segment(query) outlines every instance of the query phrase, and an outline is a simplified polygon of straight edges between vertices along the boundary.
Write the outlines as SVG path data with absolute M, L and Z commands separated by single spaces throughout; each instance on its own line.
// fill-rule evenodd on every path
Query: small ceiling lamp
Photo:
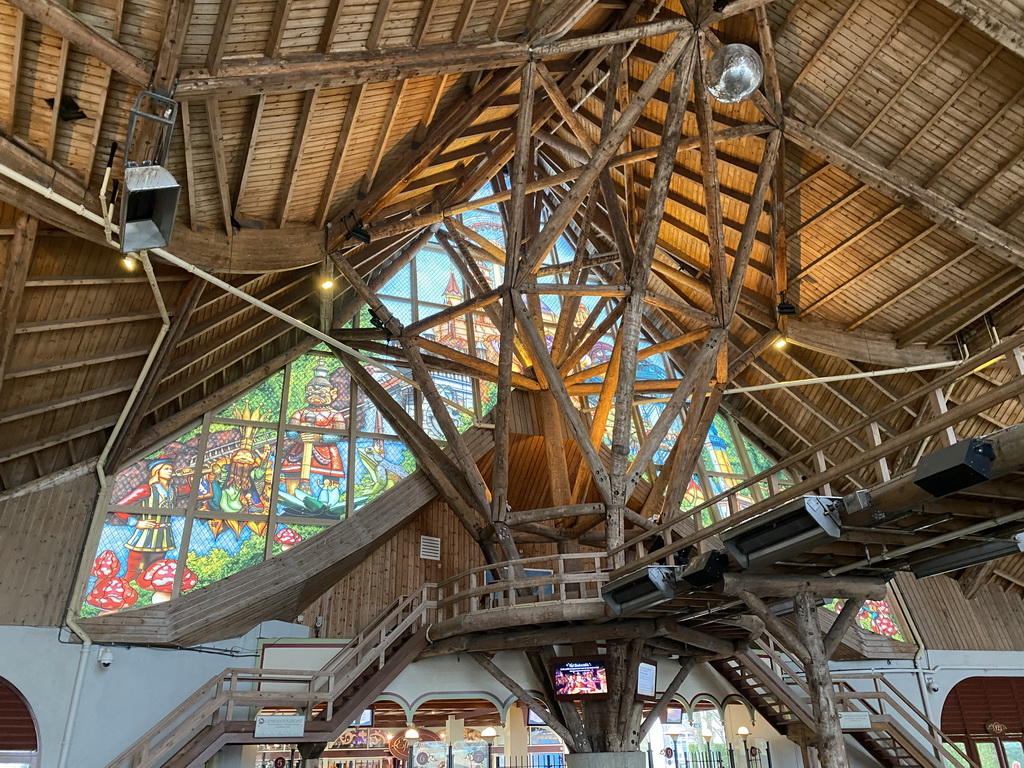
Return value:
M 325 276 L 322 280 L 320 284 L 321 289 L 325 291 L 332 289 L 334 287 L 334 283 L 333 279 L 329 276 Z
M 782 349 L 787 346 L 788 342 L 786 338 L 782 337 L 775 342 L 774 345 L 776 349 Z
M 738 103 L 750 97 L 761 83 L 764 70 L 760 56 L 751 47 L 738 43 L 723 46 L 713 54 L 707 66 L 707 89 L 716 100 L 725 103 Z
M 410 726 L 406 731 L 404 736 L 406 740 L 417 740 L 420 738 L 420 734 L 416 728 L 410 725 Z
M 137 263 L 136 259 L 132 256 L 127 254 L 122 257 L 121 262 L 125 270 L 130 272 L 134 271 Z

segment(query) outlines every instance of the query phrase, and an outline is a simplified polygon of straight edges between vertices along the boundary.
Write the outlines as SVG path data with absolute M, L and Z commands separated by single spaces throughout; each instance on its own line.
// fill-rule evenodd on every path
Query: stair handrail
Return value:
M 901 691 L 883 676 L 876 673 L 848 673 L 834 676 L 834 683 L 838 689 L 846 688 L 848 693 L 843 700 L 858 701 L 868 710 L 867 700 L 872 699 L 878 700 L 880 704 L 878 715 L 885 714 L 884 705 L 886 701 L 904 720 L 925 737 L 929 744 L 936 748 L 940 756 L 944 756 L 946 752 L 952 751 L 970 768 L 980 768 L 979 764 L 974 761 L 921 710 Z M 860 691 L 854 688 L 848 681 L 857 679 L 872 680 L 875 688 L 875 693 Z
M 400 597 L 380 613 L 337 654 L 320 671 L 261 668 L 227 668 L 210 679 L 112 761 L 107 768 L 148 768 L 173 745 L 180 745 L 182 738 L 180 732 L 188 723 L 189 739 L 206 725 L 229 719 L 235 704 L 273 706 L 266 698 L 253 696 L 261 682 L 283 682 L 282 678 L 306 684 L 306 690 L 280 692 L 285 705 L 306 709 L 307 718 L 312 717 L 312 708 L 319 703 L 327 702 L 329 708 L 354 679 L 366 669 L 375 658 L 382 658 L 388 646 L 408 629 L 418 623 L 423 627 L 428 623 L 436 604 L 430 597 L 436 593 L 436 584 L 423 584 L 417 593 Z M 329 683 L 327 691 L 320 689 L 315 683 L 323 678 Z M 218 713 L 226 706 L 229 717 L 218 718 Z M 340 670 L 348 673 L 337 677 Z M 377 641 L 370 644 L 371 635 Z M 387 630 L 393 620 L 394 628 Z M 350 660 L 357 662 L 349 668 Z
M 963 760 L 964 765 L 970 768 L 981 768 L 961 749 L 921 710 L 901 691 L 883 676 L 876 673 L 850 673 L 832 673 L 833 683 L 844 701 L 855 701 L 871 714 L 884 715 L 884 703 L 888 702 L 898 715 L 925 738 L 926 742 L 936 749 L 938 755 L 942 756 L 949 752 Z M 808 698 L 810 694 L 806 681 L 806 673 L 798 662 L 771 633 L 764 631 L 754 644 L 769 656 L 768 667 L 785 683 L 791 679 L 790 685 L 799 688 Z M 858 679 L 871 679 L 876 689 L 876 694 L 856 690 L 848 681 Z M 872 699 L 879 701 L 879 710 L 874 712 L 867 702 Z M 902 731 L 901 722 L 893 720 L 893 726 Z

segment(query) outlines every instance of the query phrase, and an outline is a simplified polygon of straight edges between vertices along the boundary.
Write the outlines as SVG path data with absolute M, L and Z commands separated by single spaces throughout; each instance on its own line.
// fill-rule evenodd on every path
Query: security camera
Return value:
M 114 654 L 110 648 L 103 648 L 100 652 L 97 660 L 101 667 L 105 669 L 110 667 L 113 663 L 114 659 Z

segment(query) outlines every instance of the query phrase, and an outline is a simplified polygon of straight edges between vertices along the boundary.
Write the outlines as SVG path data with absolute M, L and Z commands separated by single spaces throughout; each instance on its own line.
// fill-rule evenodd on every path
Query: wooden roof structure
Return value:
M 0 490 L 13 489 L 99 456 L 116 428 L 106 459 L 111 466 L 193 421 L 316 343 L 307 331 L 325 317 L 316 279 L 327 264 L 345 278 L 329 312 L 333 337 L 348 349 L 379 353 L 386 332 L 400 340 L 385 351 L 411 368 L 429 398 L 422 372 L 442 365 L 550 397 L 545 439 L 556 446 L 572 440 L 581 470 L 552 481 L 552 505 L 570 507 L 551 540 L 583 534 L 576 504 L 605 504 L 607 547 L 615 556 L 652 515 L 671 508 L 713 413 L 722 406 L 801 479 L 796 488 L 844 493 L 885 483 L 946 442 L 991 433 L 1024 421 L 1024 221 L 1024 6 L 1017 0 L 739 0 L 730 3 L 567 0 L 0 0 L 0 231 L 7 240 L 0 263 Z M 181 105 L 167 166 L 183 188 L 168 253 L 198 268 L 191 272 L 153 252 L 154 298 L 147 275 L 124 272 L 99 223 L 100 189 L 112 143 L 123 143 L 131 104 L 146 87 L 172 92 Z M 461 311 L 486 310 L 507 342 L 498 365 L 448 352 L 391 316 L 375 293 L 432 235 L 448 248 L 472 281 L 477 258 L 506 265 L 506 286 L 477 285 Z M 452 459 L 432 457 L 440 470 L 456 464 L 464 478 L 441 493 L 468 527 L 510 558 L 524 530 L 501 529 L 509 464 L 508 410 L 498 402 L 492 479 L 485 479 L 451 433 Z M 628 502 L 658 440 L 631 466 L 619 448 L 600 456 L 601 416 L 612 425 L 615 447 L 629 442 L 629 416 L 610 416 L 612 401 L 667 397 L 677 414 L 692 397 L 684 437 L 642 504 Z M 761 91 L 737 105 L 712 101 L 705 89 L 707 56 L 732 41 L 758 50 L 767 70 Z M 506 221 L 506 251 L 474 238 L 458 215 L 497 202 Z M 669 380 L 635 382 L 639 338 L 673 355 Z M 568 297 L 548 354 L 532 298 L 547 292 Z M 580 356 L 607 331 L 618 334 L 617 354 L 601 371 L 573 372 Z M 570 321 L 585 294 L 607 301 L 613 320 L 579 330 Z M 365 302 L 387 331 L 346 331 L 344 324 Z M 545 263 L 552 244 L 563 234 L 577 250 L 573 263 Z M 1008 481 L 985 497 L 1009 508 L 1021 493 Z M 596 397 L 597 429 L 578 415 L 581 396 Z M 953 515 L 936 530 L 955 531 L 972 520 Z M 405 436 L 427 458 L 431 441 Z M 803 387 L 778 385 L 807 378 L 825 380 Z M 557 290 L 539 279 L 562 274 Z

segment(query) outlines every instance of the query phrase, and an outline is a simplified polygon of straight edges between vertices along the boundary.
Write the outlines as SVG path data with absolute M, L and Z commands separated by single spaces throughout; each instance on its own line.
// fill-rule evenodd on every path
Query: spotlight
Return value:
M 783 337 L 778 340 L 773 344 L 776 349 L 782 349 L 787 346 L 788 342 L 787 339 Z
M 334 286 L 334 282 L 331 278 L 327 277 L 328 278 L 324 278 L 320 284 L 321 289 L 326 291 L 332 289 Z
M 793 315 L 797 314 L 797 307 L 791 302 L 787 301 L 785 292 L 780 292 L 779 297 L 779 301 L 777 305 L 777 312 L 780 316 L 785 315 Z
M 132 256 L 127 254 L 122 257 L 121 262 L 126 271 L 134 271 L 136 266 L 136 259 Z
M 347 237 L 355 239 L 365 244 L 371 243 L 371 235 L 364 227 L 362 223 L 356 216 L 353 210 L 351 211 L 343 217 L 342 222 L 345 226 L 347 230 Z
M 978 439 L 972 438 L 960 441 L 923 457 L 918 464 L 913 479 L 914 484 L 936 497 L 943 497 L 990 479 L 992 461 L 996 458 L 993 445 Z

